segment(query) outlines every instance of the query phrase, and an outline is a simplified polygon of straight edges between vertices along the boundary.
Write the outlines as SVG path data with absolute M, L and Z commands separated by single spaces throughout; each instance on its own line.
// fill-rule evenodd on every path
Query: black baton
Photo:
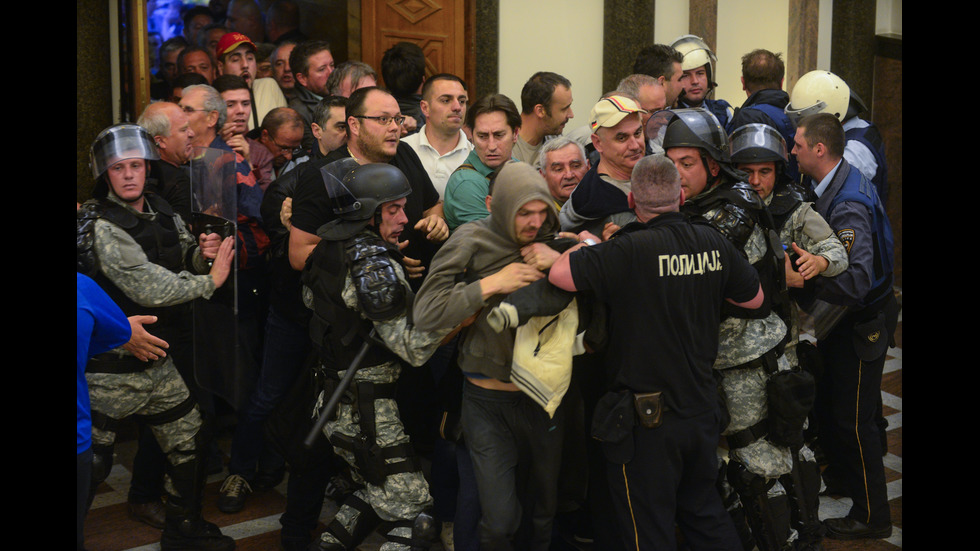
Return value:
M 370 340 L 376 336 L 376 329 L 373 327 L 367 339 L 363 344 L 347 370 L 344 377 L 340 382 L 324 408 L 320 412 L 319 417 L 316 424 L 304 441 L 304 445 L 308 450 L 312 447 L 317 436 L 322 430 L 331 414 L 337 406 L 341 397 L 350 385 L 363 360 L 370 346 Z

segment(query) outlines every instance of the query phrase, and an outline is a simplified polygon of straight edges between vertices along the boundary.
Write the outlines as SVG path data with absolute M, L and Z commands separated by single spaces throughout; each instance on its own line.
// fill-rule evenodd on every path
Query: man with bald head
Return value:
M 148 131 L 156 144 L 161 160 L 150 161 L 150 170 L 146 182 L 147 189 L 164 198 L 184 220 L 190 220 L 190 186 L 188 173 L 185 167 L 191 156 L 193 148 L 192 141 L 194 134 L 190 127 L 188 115 L 176 104 L 167 102 L 157 102 L 149 104 L 136 122 Z
M 753 310 L 762 306 L 764 296 L 757 273 L 739 251 L 714 229 L 689 222 L 678 210 L 684 200 L 679 173 L 667 157 L 656 155 L 640 159 L 633 168 L 628 202 L 638 219 L 606 243 L 585 231 L 578 235 L 582 243 L 569 248 L 552 266 L 547 279 L 565 291 L 591 291 L 609 310 L 609 319 L 615 319 L 617 331 L 610 331 L 605 362 L 605 391 L 594 411 L 593 437 L 601 441 L 612 515 L 616 523 L 619 548 L 668 549 L 677 548 L 676 526 L 694 549 L 742 549 L 736 530 L 715 487 L 718 469 L 716 450 L 721 428 L 717 384 L 711 370 L 719 348 L 719 326 L 725 301 Z M 677 269 L 678 264 L 691 258 L 700 262 L 695 270 Z M 658 360 L 651 365 L 648 350 L 658 350 Z

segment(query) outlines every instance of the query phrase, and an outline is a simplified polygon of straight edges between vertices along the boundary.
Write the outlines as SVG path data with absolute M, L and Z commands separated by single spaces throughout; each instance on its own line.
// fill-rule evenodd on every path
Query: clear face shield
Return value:
M 828 104 L 823 101 L 819 101 L 814 104 L 809 106 L 798 108 L 791 103 L 790 103 L 784 108 L 784 112 L 795 127 L 801 119 L 807 116 L 823 112 L 826 110 Z
M 730 136 L 730 155 L 733 163 L 750 163 L 776 161 L 788 162 L 788 150 L 784 139 L 777 130 L 767 125 L 759 123 L 752 123 L 739 128 Z
M 360 166 L 354 158 L 346 158 L 326 165 L 320 169 L 322 177 L 332 204 L 334 213 L 341 216 L 350 214 L 361 210 L 363 205 L 345 184 L 349 179 L 353 171 Z
M 122 124 L 112 126 L 104 130 L 97 136 L 90 149 L 90 164 L 94 178 L 98 178 L 104 174 L 109 167 L 121 161 L 132 159 L 159 160 L 160 158 L 155 144 L 146 130 L 136 124 Z
M 664 110 L 653 115 L 648 123 L 648 129 L 651 124 L 661 125 L 657 132 L 664 134 L 659 144 L 665 149 L 671 147 L 692 147 L 704 149 L 708 153 L 718 162 L 728 162 L 728 142 L 726 134 L 715 116 L 703 108 Z
M 671 110 L 662 110 L 656 112 L 649 118 L 645 127 L 645 135 L 654 153 L 664 153 L 663 142 L 667 127 L 669 123 L 675 116 Z

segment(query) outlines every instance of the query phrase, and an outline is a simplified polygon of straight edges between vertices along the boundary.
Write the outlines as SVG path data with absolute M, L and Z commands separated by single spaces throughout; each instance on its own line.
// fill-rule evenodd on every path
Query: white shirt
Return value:
M 426 135 L 426 124 L 419 131 L 402 139 L 407 144 L 416 152 L 433 185 L 439 194 L 440 200 L 443 199 L 446 185 L 450 176 L 465 160 L 474 146 L 466 137 L 465 133 L 460 129 L 458 143 L 454 149 L 442 155 L 431 145 Z
M 856 168 L 869 180 L 873 179 L 877 171 L 878 166 L 875 156 L 867 146 L 856 140 L 850 139 L 846 141 L 843 157 L 851 165 Z M 853 117 L 841 125 L 846 132 L 854 128 L 864 128 L 870 126 L 868 122 L 857 117 Z

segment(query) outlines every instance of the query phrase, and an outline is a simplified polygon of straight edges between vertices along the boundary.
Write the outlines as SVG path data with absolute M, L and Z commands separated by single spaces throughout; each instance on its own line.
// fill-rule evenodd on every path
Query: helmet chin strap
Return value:
M 712 189 L 718 182 L 721 177 L 721 171 L 719 166 L 719 171 L 717 175 L 712 175 L 709 164 L 703 150 L 699 149 L 699 154 L 701 158 L 702 163 L 705 169 L 706 176 L 706 180 L 707 184 L 705 189 L 708 190 Z

